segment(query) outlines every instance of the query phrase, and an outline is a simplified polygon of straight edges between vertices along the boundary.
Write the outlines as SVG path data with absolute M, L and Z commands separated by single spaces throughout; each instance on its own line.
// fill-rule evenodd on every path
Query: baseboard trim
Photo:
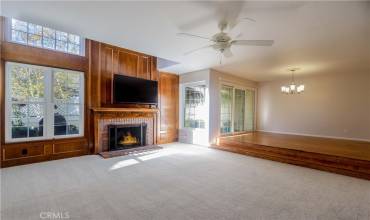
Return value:
M 279 134 L 297 135 L 313 137 L 327 138 L 334 139 L 350 140 L 355 141 L 359 141 L 370 142 L 370 139 L 351 138 L 346 137 L 332 136 L 318 135 L 302 133 L 286 132 L 279 131 L 263 130 L 256 130 L 262 132 L 267 132 Z

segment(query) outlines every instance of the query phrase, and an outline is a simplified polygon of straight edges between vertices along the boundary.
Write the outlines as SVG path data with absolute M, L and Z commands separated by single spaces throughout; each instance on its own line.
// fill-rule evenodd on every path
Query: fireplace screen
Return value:
M 145 146 L 146 144 L 146 133 L 147 125 L 144 123 L 140 124 L 118 125 L 110 125 L 108 126 L 109 134 L 109 151 L 116 150 L 118 150 L 130 148 L 141 146 Z

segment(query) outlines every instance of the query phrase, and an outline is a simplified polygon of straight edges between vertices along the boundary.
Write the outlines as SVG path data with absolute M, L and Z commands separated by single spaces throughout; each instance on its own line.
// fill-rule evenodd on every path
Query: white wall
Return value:
M 305 93 L 297 95 L 285 95 L 280 92 L 280 87 L 289 83 L 288 80 L 260 83 L 258 91 L 258 130 L 286 133 L 293 133 L 317 136 L 327 136 L 352 139 L 357 139 L 370 140 L 370 72 L 364 73 L 331 74 L 310 76 L 311 77 L 300 78 L 300 82 L 305 83 Z

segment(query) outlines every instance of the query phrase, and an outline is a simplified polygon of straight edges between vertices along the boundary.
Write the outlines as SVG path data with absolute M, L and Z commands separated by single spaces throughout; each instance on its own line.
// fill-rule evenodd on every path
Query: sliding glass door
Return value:
M 226 86 L 222 86 L 221 91 L 221 133 L 230 133 L 232 130 L 232 114 L 233 96 L 233 88 L 231 87 Z
M 238 132 L 245 131 L 245 90 L 237 89 L 235 89 L 234 92 L 235 92 L 234 97 L 235 102 L 234 105 L 234 132 Z
M 250 131 L 254 130 L 254 99 L 255 93 L 253 90 L 241 88 L 236 88 L 232 86 L 227 85 L 223 85 L 221 89 L 221 113 L 220 117 L 221 119 L 220 130 L 221 134 L 224 134 L 236 132 Z

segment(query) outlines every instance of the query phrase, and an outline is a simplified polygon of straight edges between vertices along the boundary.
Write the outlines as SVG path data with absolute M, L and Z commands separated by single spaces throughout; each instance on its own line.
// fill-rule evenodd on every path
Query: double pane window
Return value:
M 83 73 L 74 71 L 31 65 L 8 62 L 6 64 L 6 118 L 7 122 L 6 133 L 6 141 L 17 141 L 39 139 L 68 136 L 79 136 L 83 135 L 83 96 L 84 80 Z

